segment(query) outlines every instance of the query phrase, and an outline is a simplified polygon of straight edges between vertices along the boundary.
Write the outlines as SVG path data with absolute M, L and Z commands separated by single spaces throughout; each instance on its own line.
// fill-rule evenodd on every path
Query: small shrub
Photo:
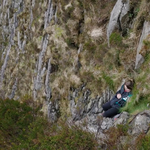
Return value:
M 127 132 L 129 128 L 129 125 L 125 124 L 127 125 L 118 124 L 117 127 L 118 131 L 121 136 L 125 136 L 128 135 Z
M 109 137 L 110 138 L 106 139 L 107 140 L 103 142 L 107 144 L 107 149 L 113 150 L 111 149 L 117 149 L 117 148 L 116 144 L 119 137 L 119 133 L 115 127 L 112 127 L 111 129 L 110 127 L 106 133 Z
M 23 141 L 27 138 L 25 137 L 28 125 L 33 121 L 34 117 L 32 112 L 32 108 L 28 106 L 24 103 L 19 103 L 18 101 L 10 100 L 6 99 L 8 100 L 0 100 L 0 129 L 2 133 L 3 137 L 5 140 L 5 144 L 4 142 L 2 146 L 7 145 L 9 146 L 6 146 L 6 149 L 8 149 L 15 143 L 19 144 L 19 141 Z M 0 138 L 0 144 L 2 141 L 1 140 Z
M 32 113 L 32 109 L 24 103 L 22 104 L 17 101 L 11 100 L 6 99 L 8 100 L 1 100 L 0 103 L 0 121 L 1 119 L 0 125 L 1 129 L 7 131 L 8 134 L 13 135 L 18 135 L 19 131 L 21 131 L 21 128 L 25 128 L 32 122 L 33 118 Z
M 146 150 L 150 149 L 150 136 L 146 136 L 141 139 L 141 143 L 139 147 L 139 150 L 144 150 L 142 149 Z
M 119 149 L 117 148 L 121 146 L 125 147 L 125 146 L 127 147 L 128 145 L 125 145 L 128 143 L 124 143 L 123 146 L 120 142 L 120 137 L 124 136 L 128 136 L 129 139 L 130 137 L 127 132 L 129 127 L 126 123 L 126 125 L 119 124 L 121 125 L 117 125 L 117 127 L 112 127 L 107 130 L 109 131 L 106 131 L 107 136 L 108 134 L 108 139 L 105 140 L 104 143 L 107 144 L 107 149 L 113 150 L 115 149 Z
M 150 148 L 150 143 L 149 145 L 150 141 L 150 135 L 146 135 L 143 133 L 141 133 L 136 139 L 134 148 L 140 150 L 149 150 Z
M 65 124 L 61 122 L 62 123 L 53 124 L 53 125 L 46 120 L 43 116 L 37 115 L 37 112 L 35 111 L 25 103 L 21 103 L 17 101 L 13 100 L 0 100 L 0 145 L 1 149 L 13 150 L 16 149 L 16 150 L 21 149 L 43 150 L 48 149 L 58 149 L 62 150 L 66 149 L 77 150 L 77 149 L 84 150 L 94 150 L 96 149 L 97 143 L 95 140 L 93 135 L 80 129 L 81 128 L 74 127 L 76 126 L 70 128 Z
M 83 150 L 87 149 L 85 150 L 92 150 L 96 149 L 97 144 L 96 143 L 93 139 L 94 139 L 94 136 L 91 134 L 87 132 L 85 132 L 79 128 L 74 126 L 75 127 L 70 128 L 65 125 L 62 126 L 62 127 L 55 136 L 51 136 L 49 139 L 51 146 L 52 149 L 63 149 L 61 150 L 65 149 L 76 150 L 78 149 Z

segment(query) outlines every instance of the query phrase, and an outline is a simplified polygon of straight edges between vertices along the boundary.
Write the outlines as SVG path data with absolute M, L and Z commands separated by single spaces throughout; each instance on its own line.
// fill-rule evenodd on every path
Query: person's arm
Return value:
M 116 92 L 116 96 L 119 100 L 122 96 L 121 95 L 124 85 L 122 85 L 120 90 Z

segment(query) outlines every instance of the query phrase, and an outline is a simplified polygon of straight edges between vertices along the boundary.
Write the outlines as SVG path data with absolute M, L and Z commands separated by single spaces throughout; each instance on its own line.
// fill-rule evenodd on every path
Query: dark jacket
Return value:
M 118 91 L 117 92 L 113 98 L 112 98 L 110 103 L 112 107 L 114 107 L 118 109 L 121 107 L 125 106 L 128 99 L 128 98 L 132 96 L 131 92 L 125 92 L 124 85 L 124 84 L 120 87 L 122 88 Z M 120 93 L 122 97 L 119 99 L 117 98 L 117 94 L 119 94 Z

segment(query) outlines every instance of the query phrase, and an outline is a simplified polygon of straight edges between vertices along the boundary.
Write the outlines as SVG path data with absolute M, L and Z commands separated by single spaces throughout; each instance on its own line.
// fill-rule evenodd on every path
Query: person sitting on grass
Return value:
M 133 79 L 129 79 L 120 87 L 122 88 L 118 91 L 117 92 L 111 100 L 103 105 L 102 107 L 104 111 L 103 116 L 103 117 L 107 117 L 111 118 L 118 114 L 119 114 L 119 112 L 120 108 L 125 106 L 128 99 L 128 98 L 132 96 L 131 92 L 134 86 L 134 82 L 135 83 Z

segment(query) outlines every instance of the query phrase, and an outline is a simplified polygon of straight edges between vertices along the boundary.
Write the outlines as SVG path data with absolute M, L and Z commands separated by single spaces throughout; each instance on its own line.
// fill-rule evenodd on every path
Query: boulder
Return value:
M 140 113 L 131 121 L 130 126 L 131 130 L 130 128 L 129 133 L 131 133 L 133 135 L 139 135 L 139 134 L 144 132 L 145 134 L 149 131 L 150 117 L 150 110 L 146 110 Z

